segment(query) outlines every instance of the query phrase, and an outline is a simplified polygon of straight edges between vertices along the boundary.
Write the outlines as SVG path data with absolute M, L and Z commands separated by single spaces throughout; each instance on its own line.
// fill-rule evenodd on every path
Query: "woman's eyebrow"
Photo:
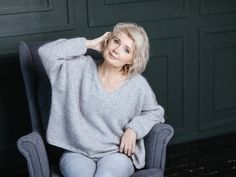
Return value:
M 115 36 L 113 37 L 116 38 L 121 44 L 121 41 L 119 37 Z M 131 50 L 131 46 L 130 48 L 129 46 L 125 44 L 126 48 L 127 46 L 129 50 Z
M 113 37 L 118 40 L 120 42 L 121 42 L 120 38 L 116 36 Z

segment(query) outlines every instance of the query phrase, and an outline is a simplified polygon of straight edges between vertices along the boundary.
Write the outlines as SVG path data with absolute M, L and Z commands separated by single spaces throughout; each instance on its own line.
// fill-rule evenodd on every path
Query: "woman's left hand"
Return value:
M 135 149 L 136 139 L 137 135 L 135 131 L 130 128 L 127 128 L 124 133 L 122 137 L 121 136 L 120 149 L 120 153 L 123 153 L 130 157 L 133 153 L 134 155 Z
M 101 47 L 103 41 L 107 38 L 108 38 L 111 33 L 112 32 L 106 32 L 101 36 L 91 40 L 86 40 L 85 44 L 87 48 L 89 48 L 97 51 L 100 52 L 102 51 L 102 47 L 101 49 L 102 45 Z

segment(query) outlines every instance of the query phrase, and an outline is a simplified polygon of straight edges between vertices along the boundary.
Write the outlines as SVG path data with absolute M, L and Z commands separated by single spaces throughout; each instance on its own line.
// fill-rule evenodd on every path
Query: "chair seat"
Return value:
M 161 170 L 156 168 L 151 168 L 153 169 L 144 169 L 136 172 L 130 177 L 163 177 L 163 174 Z M 50 169 L 51 173 L 51 177 L 63 177 L 61 173 L 60 172 L 58 165 L 59 164 L 53 164 Z

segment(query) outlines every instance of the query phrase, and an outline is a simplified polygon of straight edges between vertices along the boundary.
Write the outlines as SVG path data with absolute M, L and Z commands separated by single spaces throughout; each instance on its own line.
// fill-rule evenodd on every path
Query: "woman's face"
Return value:
M 104 56 L 105 61 L 112 65 L 113 67 L 120 68 L 127 64 L 130 64 L 132 60 L 134 52 L 134 41 L 130 38 L 129 38 L 127 34 L 123 32 L 120 32 L 115 36 L 110 39 L 103 53 L 103 58 Z

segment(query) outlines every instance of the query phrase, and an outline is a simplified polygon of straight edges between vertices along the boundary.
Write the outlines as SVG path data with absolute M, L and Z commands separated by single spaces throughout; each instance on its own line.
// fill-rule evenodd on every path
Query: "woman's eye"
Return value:
M 130 53 L 129 49 L 125 49 L 126 54 L 127 53 Z
M 118 44 L 119 41 L 116 39 L 114 39 L 114 43 L 117 44 Z

